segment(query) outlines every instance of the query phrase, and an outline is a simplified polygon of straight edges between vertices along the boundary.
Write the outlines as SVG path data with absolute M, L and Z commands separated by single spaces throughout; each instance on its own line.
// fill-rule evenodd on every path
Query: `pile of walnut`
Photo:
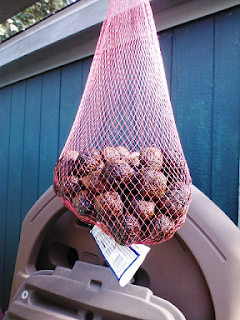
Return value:
M 139 152 L 130 153 L 124 146 L 117 147 L 106 147 L 100 151 L 95 149 L 81 152 L 67 151 L 58 160 L 54 169 L 54 190 L 63 200 L 65 204 L 69 203 L 74 212 L 82 221 L 99 225 L 106 233 L 110 235 L 121 245 L 128 245 L 135 243 L 153 244 L 170 239 L 175 232 L 184 222 L 188 195 L 184 194 L 177 186 L 176 177 L 182 173 L 174 162 L 170 163 L 164 160 L 164 155 L 158 148 L 152 147 L 145 148 Z

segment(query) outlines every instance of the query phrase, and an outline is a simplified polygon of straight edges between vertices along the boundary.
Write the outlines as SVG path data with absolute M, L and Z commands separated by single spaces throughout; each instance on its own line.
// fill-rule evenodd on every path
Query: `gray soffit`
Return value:
M 23 32 L 4 42 L 0 46 L 0 87 L 7 85 L 26 78 L 94 54 L 95 49 L 102 22 L 105 16 L 109 0 L 82 0 L 70 6 Z M 232 7 L 240 4 L 240 0 L 158 0 L 152 0 L 151 3 L 153 10 L 157 31 L 161 31 Z

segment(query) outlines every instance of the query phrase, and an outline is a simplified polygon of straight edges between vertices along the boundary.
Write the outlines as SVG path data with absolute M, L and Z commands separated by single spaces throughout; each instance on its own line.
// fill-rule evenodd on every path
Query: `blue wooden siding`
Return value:
M 19 240 L 21 224 L 25 216 L 31 207 L 52 183 L 53 177 L 53 168 L 72 126 L 89 71 L 92 57 L 65 66 L 0 89 L 0 135 L 1 139 L 0 158 L 0 170 L 1 174 L 0 183 L 0 307 L 7 309 L 11 284 Z
M 190 169 L 194 184 L 217 203 L 235 223 L 237 222 L 238 202 L 238 168 L 240 136 L 240 5 L 232 9 L 160 33 L 160 41 L 173 108 L 180 137 Z M 1 139 L 0 158 L 0 307 L 7 308 L 12 276 L 14 269 L 21 224 L 27 212 L 41 195 L 52 183 L 54 164 L 61 151 L 73 123 L 91 64 L 91 57 L 85 59 L 25 80 L 7 87 L 0 89 L 0 135 Z
M 11 284 L 11 276 L 14 270 L 14 264 L 17 251 L 18 242 L 21 223 L 21 214 L 22 192 L 23 154 L 23 150 L 24 142 L 23 138 L 24 132 L 24 119 L 25 111 L 23 107 L 25 105 L 26 81 L 22 81 L 12 86 L 11 105 L 11 115 L 9 143 L 9 148 L 8 152 L 9 156 L 8 163 L 8 179 L 6 187 L 7 189 L 7 210 L 5 232 L 5 252 L 4 287 L 4 292 L 7 292 Z
M 237 10 L 224 13 L 215 17 L 215 54 L 213 100 L 213 120 L 212 129 L 214 141 L 212 145 L 212 186 L 211 195 L 215 202 L 219 204 L 228 214 L 231 219 L 236 222 L 237 201 L 236 201 L 238 186 L 238 176 L 237 178 L 239 156 L 240 124 L 239 118 L 240 100 L 240 6 Z
M 5 268 L 5 238 L 6 234 L 5 230 L 7 218 L 7 197 L 8 192 L 7 188 L 8 182 L 8 169 L 9 147 L 10 135 L 10 131 L 11 99 L 12 88 L 8 87 L 0 91 L 0 119 L 1 123 L 0 128 L 0 140 L 1 138 L 0 147 L 0 170 L 1 174 L 0 183 L 0 307 L 3 307 L 4 295 L 4 290 Z
M 240 5 L 233 9 L 171 29 L 160 34 L 160 41 L 174 113 L 181 141 L 190 170 L 194 184 L 214 201 L 237 224 L 238 200 L 238 179 L 240 132 Z

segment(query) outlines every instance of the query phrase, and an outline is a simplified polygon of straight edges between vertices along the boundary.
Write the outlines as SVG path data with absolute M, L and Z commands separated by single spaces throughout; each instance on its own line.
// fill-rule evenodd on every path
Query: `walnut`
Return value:
M 97 213 L 101 221 L 105 220 L 107 222 L 111 217 L 118 218 L 123 214 L 123 206 L 124 206 L 120 196 L 117 192 L 113 191 L 108 191 L 95 197 L 94 202 L 95 210 Z
M 91 195 L 89 194 L 87 190 L 82 190 L 73 198 L 72 203 L 72 204 L 76 211 L 78 216 L 83 217 L 88 216 L 92 219 L 95 215 L 94 210 L 94 206 L 93 204 Z
M 144 223 L 145 221 L 153 219 L 155 215 L 155 208 L 156 204 L 154 202 L 150 201 L 145 201 L 142 200 L 138 201 L 134 201 L 133 206 L 133 214 L 137 217 L 142 219 L 140 220 Z
M 146 167 L 149 167 L 151 170 L 155 170 L 159 171 L 162 169 L 163 163 L 163 155 L 161 151 L 157 148 L 153 147 L 147 147 L 141 151 L 139 156 L 140 164 Z
M 119 188 L 121 184 L 123 184 L 122 188 L 125 188 L 124 184 L 127 184 L 130 180 L 134 173 L 134 169 L 128 164 L 123 160 L 119 160 L 115 162 L 107 162 L 102 170 L 102 178 L 105 183 L 109 186 L 115 188 Z
M 130 166 L 135 167 L 139 167 L 140 163 L 140 158 L 139 160 L 140 154 L 139 152 L 134 152 L 132 153 L 127 157 L 127 161 Z
M 54 174 L 57 178 L 60 181 L 64 179 L 66 179 L 66 177 L 76 173 L 76 162 L 79 154 L 77 151 L 69 150 L 65 152 L 64 152 L 57 161 L 54 168 Z
M 148 200 L 149 198 L 155 200 L 155 201 L 159 200 L 164 193 L 167 187 L 167 177 L 161 172 L 154 170 L 145 170 L 147 171 L 142 171 L 141 174 L 142 174 L 139 183 L 139 188 L 140 192 L 144 197 L 144 198 Z
M 87 175 L 79 179 L 82 184 L 88 190 L 93 193 L 100 193 L 104 192 L 106 187 L 103 183 L 101 177 L 101 171 L 94 171 L 92 172 L 91 172 Z
M 176 229 L 175 230 L 175 225 L 171 218 L 168 216 L 163 214 L 159 214 L 155 221 L 154 229 L 152 233 L 152 235 L 155 243 L 156 242 L 165 241 L 170 239 L 174 234 Z
M 91 172 L 100 170 L 103 166 L 103 163 L 101 155 L 99 151 L 95 149 L 91 149 L 93 150 L 84 150 L 80 152 L 77 159 L 78 163 L 77 165 L 78 173 L 79 174 L 82 176 L 88 175 Z
M 121 157 L 119 151 L 114 147 L 105 147 L 101 152 L 102 157 L 105 162 L 112 162 L 120 160 Z
M 123 220 L 121 226 L 114 235 L 114 238 L 115 236 L 117 242 L 121 245 L 129 245 L 135 242 L 139 242 L 139 239 L 141 230 L 141 226 L 138 219 L 134 216 L 130 214 L 126 214 L 123 218 Z
M 118 153 L 119 153 L 121 161 L 122 160 L 124 160 L 124 159 L 129 157 L 130 155 L 130 153 L 128 149 L 122 146 L 119 146 L 115 148 Z

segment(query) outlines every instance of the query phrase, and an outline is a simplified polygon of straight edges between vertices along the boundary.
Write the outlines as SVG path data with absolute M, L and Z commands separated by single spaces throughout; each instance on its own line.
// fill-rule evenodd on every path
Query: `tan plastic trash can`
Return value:
M 192 186 L 193 198 L 185 224 L 170 241 L 157 245 L 153 245 L 146 259 L 132 281 L 136 285 L 147 287 L 152 291 L 154 295 L 165 299 L 174 305 L 183 313 L 187 320 L 235 320 L 240 319 L 240 279 L 239 275 L 240 257 L 240 231 L 232 222 L 214 203 L 195 187 Z M 105 262 L 92 237 L 89 232 L 90 228 L 78 221 L 74 214 L 69 211 L 63 206 L 61 201 L 50 187 L 31 209 L 23 222 L 22 230 L 11 294 L 11 303 L 22 283 L 37 271 L 48 269 L 65 268 L 71 270 L 77 260 L 90 264 L 106 266 Z

